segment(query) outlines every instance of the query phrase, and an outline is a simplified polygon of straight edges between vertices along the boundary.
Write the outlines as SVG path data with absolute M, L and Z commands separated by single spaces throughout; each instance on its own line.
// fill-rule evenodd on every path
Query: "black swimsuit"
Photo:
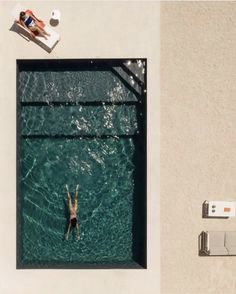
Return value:
M 73 226 L 73 222 L 74 223 L 74 227 L 75 226 L 77 222 L 77 218 L 72 218 L 70 221 Z

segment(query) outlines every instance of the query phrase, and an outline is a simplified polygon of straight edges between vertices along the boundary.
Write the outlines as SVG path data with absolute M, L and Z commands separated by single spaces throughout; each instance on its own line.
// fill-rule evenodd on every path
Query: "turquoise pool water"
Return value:
M 144 154 L 142 123 L 145 111 L 140 105 L 139 97 L 124 85 L 120 79 L 107 69 L 85 70 L 78 71 L 60 70 L 53 71 L 20 69 L 18 77 L 18 132 L 18 217 L 19 221 L 18 230 L 18 262 L 23 267 L 53 267 L 122 266 L 131 267 L 140 263 L 140 256 L 145 256 L 143 222 L 143 209 L 139 207 L 144 198 L 139 194 L 145 192 Z M 67 183 L 73 198 L 76 185 L 80 184 L 79 197 L 79 210 L 78 215 L 81 239 L 77 241 L 74 230 L 70 235 L 69 240 L 65 240 L 65 233 L 67 229 L 69 216 L 65 185 Z

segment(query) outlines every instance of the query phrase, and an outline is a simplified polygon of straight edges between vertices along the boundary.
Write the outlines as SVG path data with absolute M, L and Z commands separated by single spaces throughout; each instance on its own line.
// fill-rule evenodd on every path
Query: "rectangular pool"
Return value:
M 121 60 L 123 59 L 108 60 L 17 60 L 17 217 L 17 268 L 146 268 L 146 106 L 146 59 Z M 72 230 L 68 240 L 64 240 L 69 220 L 68 202 L 65 187 L 66 183 L 74 198 L 76 185 L 80 184 L 78 219 L 80 226 L 80 241 L 76 237 L 76 231 Z

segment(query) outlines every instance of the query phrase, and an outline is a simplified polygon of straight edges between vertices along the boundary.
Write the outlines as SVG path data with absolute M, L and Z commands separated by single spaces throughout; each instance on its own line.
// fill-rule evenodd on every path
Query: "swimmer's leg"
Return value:
M 44 32 L 37 26 L 35 25 L 34 27 L 30 27 L 30 30 L 33 32 L 38 32 L 38 33 L 40 36 L 45 38 L 46 41 L 47 39 Z
M 77 240 L 80 240 L 80 230 L 78 222 L 76 225 L 77 231 Z
M 68 230 L 65 237 L 66 239 L 67 241 L 69 236 L 71 225 L 71 223 L 69 223 Z

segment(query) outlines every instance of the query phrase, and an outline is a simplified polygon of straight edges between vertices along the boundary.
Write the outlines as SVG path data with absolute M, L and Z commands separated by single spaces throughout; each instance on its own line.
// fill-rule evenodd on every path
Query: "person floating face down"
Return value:
M 35 33 L 38 33 L 40 37 L 41 36 L 45 38 L 47 41 L 47 37 L 45 36 L 50 36 L 43 28 L 38 25 L 38 21 L 34 15 L 25 13 L 23 10 L 21 13 L 20 11 L 20 17 L 19 17 L 21 25 L 27 29 L 33 38 L 35 38 Z
M 68 196 L 68 200 L 70 216 L 70 220 L 68 228 L 65 239 L 68 240 L 69 234 L 72 226 L 72 228 L 75 228 L 76 226 L 77 232 L 77 237 L 78 241 L 80 239 L 79 226 L 77 218 L 78 204 L 78 195 L 79 185 L 77 185 L 76 189 L 74 205 L 72 205 L 72 200 L 68 187 L 68 185 L 66 185 L 67 194 Z

